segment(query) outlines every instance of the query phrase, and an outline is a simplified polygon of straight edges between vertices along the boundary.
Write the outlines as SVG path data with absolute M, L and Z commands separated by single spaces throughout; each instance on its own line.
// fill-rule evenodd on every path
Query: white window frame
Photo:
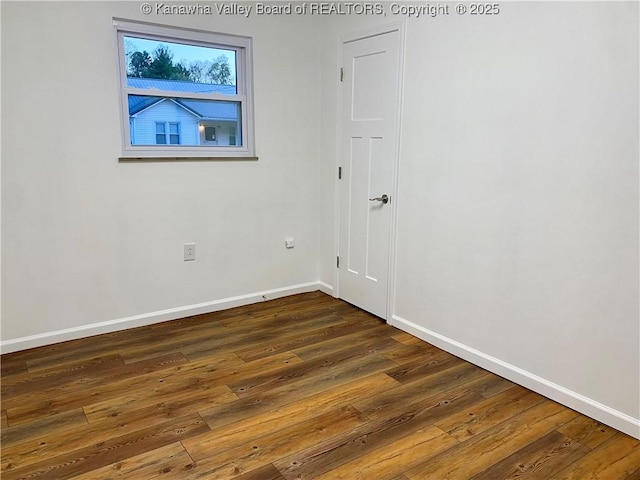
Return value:
M 238 158 L 255 159 L 253 99 L 252 60 L 252 39 L 247 37 L 182 28 L 118 19 L 114 19 L 113 23 L 116 31 L 119 69 L 120 101 L 123 146 L 121 160 L 134 159 L 173 158 L 177 159 L 204 158 Z M 133 88 L 127 85 L 127 68 L 124 49 L 124 36 L 134 36 L 153 40 L 230 50 L 234 50 L 236 54 L 236 95 L 225 95 L 217 93 L 207 94 Z M 240 125 L 243 146 L 191 145 L 132 145 L 128 103 L 128 95 L 133 95 L 212 100 L 220 100 L 230 102 L 239 102 L 241 118 Z
M 180 122 L 167 122 L 168 127 L 167 138 L 168 142 L 166 142 L 170 145 L 180 145 L 182 140 L 181 130 L 181 126 Z M 171 142 L 171 139 L 173 135 L 177 136 L 178 142 L 175 144 Z M 176 127 L 177 132 L 172 134 L 171 129 L 172 125 L 175 125 Z
M 180 122 L 172 122 L 164 121 L 166 122 L 157 121 L 155 122 L 156 128 L 156 145 L 181 145 L 181 129 Z M 165 143 L 158 143 L 157 138 L 159 134 L 164 136 Z M 171 136 L 178 136 L 178 144 L 171 143 Z M 157 125 L 162 125 L 164 130 L 161 134 L 157 132 Z M 171 133 L 171 126 L 177 126 L 177 133 Z
M 170 143 L 167 140 L 167 122 L 162 122 L 156 121 L 155 124 L 155 144 L 158 145 L 166 145 Z M 158 140 L 158 136 L 161 135 L 164 137 L 164 143 L 159 143 Z M 158 133 L 158 126 L 162 126 L 162 132 Z

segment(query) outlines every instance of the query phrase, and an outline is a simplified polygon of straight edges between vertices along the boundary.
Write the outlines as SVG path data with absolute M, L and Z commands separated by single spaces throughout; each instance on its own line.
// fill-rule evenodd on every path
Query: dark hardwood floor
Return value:
M 443 479 L 640 480 L 640 442 L 408 335 L 343 302 L 316 292 L 2 356 L 2 474 L 2 478 L 101 479 L 235 479 L 239 480 L 344 479 L 390 480 Z

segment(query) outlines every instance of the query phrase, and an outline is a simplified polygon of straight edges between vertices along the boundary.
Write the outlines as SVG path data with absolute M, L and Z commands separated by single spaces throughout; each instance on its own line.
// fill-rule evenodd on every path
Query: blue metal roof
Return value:
M 209 119 L 230 120 L 234 121 L 238 119 L 238 109 L 239 105 L 235 102 L 212 101 L 187 99 L 174 99 L 179 103 L 195 113 L 203 119 Z
M 178 98 L 167 98 L 167 100 L 172 101 L 184 107 L 197 117 L 206 120 L 220 120 L 237 121 L 239 117 L 239 104 L 235 102 L 208 100 L 202 100 Z M 135 95 L 128 95 L 129 116 L 132 116 L 165 99 L 166 97 L 143 96 Z
M 153 93 L 153 90 L 161 90 L 175 92 L 202 93 L 217 93 L 225 95 L 236 95 L 236 85 L 208 84 L 174 80 L 139 78 L 127 77 L 127 83 L 129 87 L 152 90 L 148 93 Z M 239 117 L 239 106 L 238 102 L 189 99 L 181 98 L 169 98 L 173 101 L 189 110 L 197 117 L 204 119 L 211 119 L 236 121 Z M 129 115 L 132 116 L 162 100 L 167 97 L 139 95 L 128 95 Z
M 153 89 L 176 92 L 203 93 L 217 93 L 225 95 L 234 95 L 237 93 L 235 85 L 225 85 L 201 83 L 197 83 L 185 81 L 159 79 L 139 78 L 127 77 L 127 86 L 135 88 L 146 89 Z
M 140 96 L 136 95 L 128 95 L 129 116 L 133 115 L 162 100 L 163 97 Z

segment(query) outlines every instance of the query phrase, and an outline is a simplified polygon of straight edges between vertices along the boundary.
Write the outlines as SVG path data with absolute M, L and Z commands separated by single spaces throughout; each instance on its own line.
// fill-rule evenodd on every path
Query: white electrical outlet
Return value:
M 194 243 L 186 243 L 188 244 L 184 244 L 184 261 L 195 261 L 195 252 L 196 244 Z

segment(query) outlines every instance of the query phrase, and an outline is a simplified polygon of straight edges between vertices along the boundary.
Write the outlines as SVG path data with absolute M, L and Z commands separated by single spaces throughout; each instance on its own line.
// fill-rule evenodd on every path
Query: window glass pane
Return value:
M 236 130 L 235 126 L 231 126 L 229 130 L 229 145 L 236 145 Z
M 175 145 L 180 144 L 179 129 L 179 124 L 177 123 L 170 123 L 169 126 L 170 136 L 169 143 Z
M 128 95 L 128 110 L 131 129 L 131 145 L 158 145 L 167 143 L 185 145 L 226 146 L 242 146 L 240 102 L 227 101 L 133 95 Z
M 127 70 L 127 86 L 136 88 L 195 93 L 215 93 L 234 96 L 237 92 L 236 51 L 227 49 L 197 46 L 165 41 L 160 41 L 129 36 L 124 36 L 124 51 Z

